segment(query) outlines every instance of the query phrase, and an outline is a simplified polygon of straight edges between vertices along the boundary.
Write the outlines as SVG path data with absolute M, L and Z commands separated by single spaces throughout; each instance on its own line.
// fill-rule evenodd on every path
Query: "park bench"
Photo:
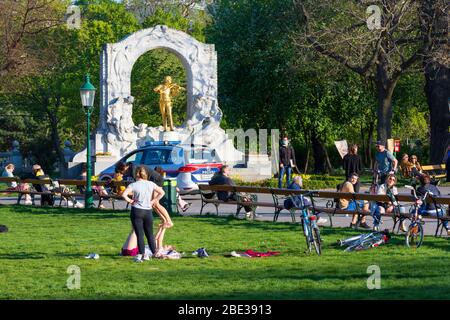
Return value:
M 422 166 L 422 172 L 427 173 L 434 179 L 438 179 L 446 177 L 446 173 L 445 172 L 446 168 L 445 164 L 441 164 L 437 165 L 426 165 Z
M 202 214 L 204 207 L 208 204 L 213 204 L 216 209 L 216 213 L 218 216 L 218 208 L 220 204 L 236 205 L 236 216 L 238 216 L 243 207 L 247 206 L 251 207 L 253 212 L 255 212 L 257 207 L 269 207 L 274 209 L 274 215 L 273 222 L 277 221 L 280 212 L 285 209 L 283 204 L 285 199 L 289 198 L 294 190 L 286 189 L 281 189 L 265 187 L 240 186 L 218 185 L 199 185 L 200 192 L 202 201 L 200 214 Z M 224 191 L 231 192 L 236 194 L 236 200 L 222 201 L 217 198 L 217 191 Z M 272 196 L 272 202 L 264 201 L 258 201 L 255 194 L 267 194 Z M 296 208 L 292 208 L 290 211 L 292 222 L 296 223 L 295 214 Z M 250 197 L 250 202 L 243 199 L 247 198 Z
M 35 197 L 36 195 L 40 195 L 41 197 L 45 195 L 53 196 L 55 194 L 51 191 L 38 191 L 35 186 L 41 186 L 41 188 L 47 185 L 52 185 L 52 180 L 50 179 L 20 179 L 20 183 L 28 184 L 32 186 L 31 187 L 28 191 L 22 190 L 15 190 L 14 192 L 18 193 L 17 204 L 20 204 L 20 202 L 24 195 L 29 194 L 31 197 L 32 204 L 35 205 Z
M 111 203 L 114 210 L 115 208 L 115 202 L 118 201 L 124 201 L 124 200 L 121 195 L 116 194 L 113 190 L 117 190 L 115 189 L 122 186 L 126 187 L 132 182 L 130 181 L 118 181 L 112 180 L 108 181 L 96 181 L 92 183 L 97 186 L 102 186 L 109 191 L 107 195 L 101 195 L 97 193 L 96 196 L 98 197 L 99 201 L 98 207 L 100 207 L 102 204 L 104 200 L 109 200 Z M 128 201 L 125 209 L 128 209 L 129 205 Z
M 92 186 L 104 187 L 108 194 L 106 195 L 102 195 L 96 192 L 93 193 L 94 199 L 98 200 L 98 208 L 100 208 L 104 200 L 107 200 L 111 202 L 113 209 L 115 209 L 115 202 L 119 200 L 123 201 L 124 200 L 121 196 L 111 191 L 120 186 L 126 186 L 131 182 L 125 181 L 119 181 L 111 180 L 109 181 L 92 181 Z M 60 193 L 58 194 L 61 196 L 60 207 L 64 196 L 68 199 L 74 199 L 74 197 L 84 197 L 85 193 L 79 190 L 86 187 L 86 180 L 63 179 L 59 179 L 58 182 L 60 186 L 66 186 L 75 187 L 79 192 Z M 128 202 L 126 208 L 129 206 Z
M 9 184 L 12 182 L 16 182 L 18 184 L 20 181 L 21 180 L 17 177 L 0 177 L 0 183 Z M 7 189 L 0 190 L 0 193 L 9 193 L 12 191 L 7 188 Z
M 202 214 L 204 207 L 208 204 L 214 204 L 218 215 L 218 206 L 222 204 L 237 205 L 236 216 L 238 216 L 241 209 L 245 206 L 250 206 L 255 211 L 257 206 L 274 207 L 274 222 L 278 219 L 279 214 L 284 208 L 282 201 L 285 198 L 297 195 L 306 194 L 309 190 L 297 190 L 257 187 L 218 185 L 199 185 L 202 201 L 200 214 Z M 371 215 L 371 212 L 362 210 L 358 207 L 354 211 L 350 211 L 341 209 L 337 206 L 330 206 L 329 203 L 341 198 L 358 201 L 362 200 L 378 202 L 388 202 L 392 203 L 392 199 L 385 195 L 372 195 L 364 193 L 347 193 L 327 191 L 315 191 L 313 197 L 317 198 L 332 199 L 324 206 L 319 206 L 315 205 L 311 208 L 318 214 L 323 213 L 328 214 L 330 221 L 330 226 L 332 226 L 332 217 L 336 215 L 341 215 L 358 214 L 358 223 L 363 216 Z M 249 201 L 251 202 L 243 201 L 238 196 L 236 201 L 222 201 L 217 198 L 217 191 L 224 191 L 237 193 L 270 194 L 273 196 L 273 202 Z M 398 233 L 402 221 L 406 219 L 410 219 L 410 213 L 401 213 L 398 209 L 391 213 L 385 213 L 381 215 L 394 218 L 393 233 L 398 225 L 397 231 Z M 441 217 L 426 217 L 424 218 L 436 220 L 437 224 L 435 235 L 442 234 L 443 230 L 443 222 L 450 220 L 448 214 Z M 436 205 L 450 205 L 450 197 L 429 197 L 427 201 Z M 413 204 L 415 200 L 411 194 L 398 194 L 395 200 L 400 203 L 408 203 Z M 292 221 L 295 222 L 295 210 L 290 210 Z
M 385 195 L 372 195 L 364 193 L 347 193 L 323 191 L 317 191 L 317 197 L 320 198 L 333 198 L 331 199 L 341 198 L 353 200 L 362 200 L 378 202 L 389 202 L 393 204 L 392 199 Z M 354 211 L 342 210 L 335 206 L 334 208 L 326 207 L 316 207 L 313 209 L 317 212 L 331 213 L 334 217 L 335 214 L 358 214 L 358 222 L 363 215 L 370 215 L 370 211 L 363 211 L 358 208 Z M 393 232 L 395 232 L 396 225 L 398 226 L 397 231 L 398 232 L 402 221 L 406 219 L 410 219 L 410 212 L 402 213 L 398 210 L 391 213 L 385 213 L 381 215 L 394 218 Z M 424 217 L 428 219 L 436 220 L 437 226 L 435 236 L 437 236 L 440 229 L 440 235 L 442 235 L 443 229 L 443 221 L 450 221 L 447 209 L 447 215 L 440 217 Z M 444 197 L 428 197 L 427 201 L 434 204 L 437 208 L 437 205 L 450 205 L 450 197 Z M 411 194 L 398 194 L 394 199 L 399 203 L 408 203 L 413 204 L 415 200 Z

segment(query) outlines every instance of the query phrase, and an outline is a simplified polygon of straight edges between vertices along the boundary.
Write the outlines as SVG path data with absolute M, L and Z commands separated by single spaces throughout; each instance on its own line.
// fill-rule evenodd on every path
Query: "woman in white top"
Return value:
M 157 186 L 156 184 L 148 180 L 148 174 L 146 168 L 141 166 L 136 169 L 136 182 L 130 184 L 125 190 L 122 195 L 125 201 L 129 202 L 131 205 L 131 214 L 130 216 L 133 227 L 137 237 L 138 247 L 139 253 L 136 257 L 135 262 L 141 262 L 144 260 L 149 260 L 149 256 L 145 252 L 144 233 L 152 253 L 156 253 L 156 247 L 155 238 L 153 234 L 153 214 L 152 209 L 165 194 L 162 188 Z M 132 193 L 133 198 L 128 197 Z
M 378 195 L 388 195 L 392 200 L 394 196 L 399 195 L 396 185 L 397 179 L 394 174 L 389 174 L 386 178 L 385 183 L 379 186 L 377 192 Z M 379 229 L 379 225 L 381 221 L 381 215 L 387 213 L 392 213 L 394 209 L 394 205 L 390 202 L 377 202 L 375 211 L 373 216 L 374 220 L 374 229 L 377 230 Z M 402 223 L 402 231 L 404 231 L 404 226 Z

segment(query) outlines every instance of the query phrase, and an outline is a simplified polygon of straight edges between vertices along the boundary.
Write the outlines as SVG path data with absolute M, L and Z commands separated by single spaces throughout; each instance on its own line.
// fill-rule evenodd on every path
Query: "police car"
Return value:
M 155 142 L 147 142 L 146 145 L 129 153 L 117 162 L 132 162 L 134 166 L 145 165 L 153 169 L 158 166 L 162 167 L 166 175 L 166 179 L 176 179 L 180 194 L 185 194 L 193 191 L 198 190 L 198 184 L 205 184 L 209 182 L 215 173 L 219 171 L 222 165 L 221 163 L 216 161 L 215 151 L 207 146 L 190 144 L 183 144 L 179 141 L 159 141 Z M 116 163 L 102 171 L 99 175 L 99 180 L 107 180 L 113 177 Z

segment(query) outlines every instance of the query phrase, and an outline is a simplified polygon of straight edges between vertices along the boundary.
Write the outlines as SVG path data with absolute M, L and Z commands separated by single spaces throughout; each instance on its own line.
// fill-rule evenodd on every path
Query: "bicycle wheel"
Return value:
M 311 233 L 310 230 L 310 226 L 309 224 L 305 224 L 305 220 L 303 218 L 302 220 L 302 227 L 304 235 L 306 240 L 307 248 L 307 249 L 310 253 L 312 250 L 310 238 Z
M 423 228 L 421 224 L 417 222 L 412 222 L 409 227 L 406 235 L 405 242 L 408 247 L 416 247 L 416 248 L 420 247 L 423 241 L 423 236 L 424 236 L 423 232 Z
M 321 254 L 321 243 L 320 232 L 318 227 L 314 227 L 312 234 L 313 237 L 313 241 L 316 253 L 320 256 Z

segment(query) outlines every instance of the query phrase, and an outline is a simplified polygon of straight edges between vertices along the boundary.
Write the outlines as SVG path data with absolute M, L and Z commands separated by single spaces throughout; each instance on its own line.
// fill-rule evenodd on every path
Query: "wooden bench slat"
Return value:
M 422 171 L 440 170 L 445 170 L 446 168 L 445 164 L 440 164 L 438 165 L 424 165 L 420 167 L 422 167 Z

